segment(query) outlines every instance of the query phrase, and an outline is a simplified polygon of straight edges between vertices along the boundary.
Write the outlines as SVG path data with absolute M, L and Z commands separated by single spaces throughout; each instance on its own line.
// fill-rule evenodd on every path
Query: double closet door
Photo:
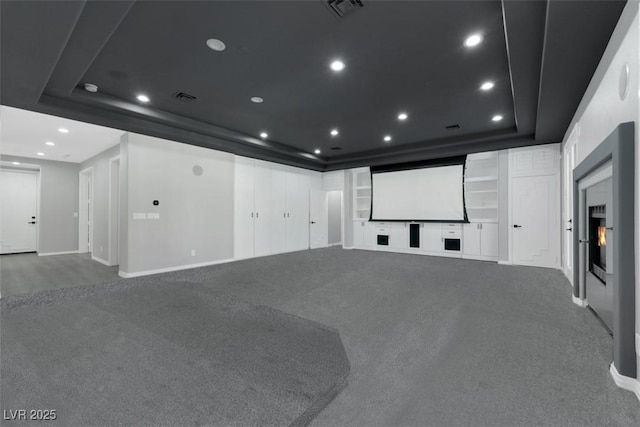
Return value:
M 235 174 L 235 229 L 234 234 L 235 258 L 245 258 L 301 250 L 309 248 L 309 186 L 310 178 L 305 171 L 242 157 L 236 157 Z

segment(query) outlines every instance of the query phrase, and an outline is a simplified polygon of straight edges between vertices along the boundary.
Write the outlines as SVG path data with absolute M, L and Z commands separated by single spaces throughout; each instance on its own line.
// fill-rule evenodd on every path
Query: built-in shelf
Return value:
M 464 187 L 467 212 L 470 221 L 477 222 L 494 222 L 498 220 L 498 154 L 495 152 L 468 154 L 465 169 L 465 185 Z
M 352 177 L 353 211 L 352 215 L 354 221 L 359 221 L 368 220 L 370 216 L 371 194 L 371 176 L 369 168 L 360 168 L 352 171 Z
M 487 205 L 485 206 L 466 206 L 467 209 L 472 209 L 476 210 L 485 209 L 497 209 L 498 206 L 496 205 Z
M 370 190 L 371 188 L 371 186 L 357 186 L 353 188 L 356 190 Z
M 471 194 L 490 193 L 497 193 L 497 189 L 493 189 L 489 190 L 470 190 L 466 191 L 467 194 Z
M 493 181 L 497 181 L 497 176 L 477 176 L 479 177 L 475 177 L 465 178 L 465 183 L 470 182 L 474 182 Z

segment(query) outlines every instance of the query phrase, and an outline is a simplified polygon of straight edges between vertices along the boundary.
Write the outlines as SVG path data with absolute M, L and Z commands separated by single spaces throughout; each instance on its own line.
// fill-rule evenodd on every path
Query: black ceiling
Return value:
M 439 157 L 518 146 L 560 142 L 599 61 L 626 2 L 622 1 L 363 1 L 364 7 L 339 20 L 322 1 L 65 1 L 1 1 L 1 104 L 8 105 L 316 170 L 328 170 Z M 462 46 L 466 36 L 480 32 L 485 40 L 473 49 Z M 209 37 L 223 40 L 227 50 L 215 53 L 204 44 Z M 328 65 L 338 57 L 347 67 L 337 74 Z M 197 97 L 189 103 L 174 98 L 178 91 Z M 481 91 L 478 87 L 487 79 L 496 83 L 492 91 Z M 82 88 L 87 82 L 99 85 L 98 93 L 89 93 Z M 146 93 L 152 101 L 144 105 L 136 100 L 137 93 Z M 395 117 L 404 110 L 410 117 L 402 123 Z M 264 104 L 251 103 L 251 96 L 264 97 Z M 495 113 L 505 117 L 499 122 L 490 121 Z M 340 129 L 337 138 L 328 134 L 332 128 Z M 258 136 L 263 130 L 270 134 L 266 141 Z M 393 136 L 391 143 L 382 141 L 386 134 Z

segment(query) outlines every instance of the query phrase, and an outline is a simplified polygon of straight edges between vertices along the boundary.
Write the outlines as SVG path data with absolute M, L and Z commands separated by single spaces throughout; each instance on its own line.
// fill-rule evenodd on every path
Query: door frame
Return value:
M 89 167 L 79 172 L 79 201 L 78 210 L 79 214 L 78 221 L 78 228 L 79 232 L 78 239 L 78 253 L 93 253 L 94 211 L 94 180 L 93 167 Z M 85 214 L 87 203 L 89 206 L 88 214 Z M 83 242 L 85 236 L 88 239 Z M 88 240 L 88 245 L 84 246 Z M 89 199 L 87 196 L 89 192 Z
M 563 148 L 562 175 L 562 190 L 563 192 L 561 209 L 563 213 L 561 220 L 563 221 L 562 234 L 561 259 L 561 266 L 563 273 L 573 287 L 573 257 L 578 255 L 573 253 L 572 236 L 576 229 L 575 223 L 579 218 L 573 218 L 573 170 L 576 166 L 577 152 L 577 144 L 580 134 L 580 129 L 579 124 L 576 124 Z
M 108 264 L 111 266 L 119 265 L 120 243 L 119 245 L 120 221 L 120 209 L 121 205 L 120 190 L 120 156 L 109 158 L 108 189 Z M 117 176 L 117 188 L 113 188 L 113 181 L 115 176 Z
M 40 238 L 39 240 L 40 233 L 41 211 L 41 168 L 39 165 L 31 164 L 26 164 L 14 165 L 6 161 L 2 161 L 0 164 L 0 169 L 8 172 L 36 174 L 36 238 L 35 247 L 36 253 L 40 254 Z

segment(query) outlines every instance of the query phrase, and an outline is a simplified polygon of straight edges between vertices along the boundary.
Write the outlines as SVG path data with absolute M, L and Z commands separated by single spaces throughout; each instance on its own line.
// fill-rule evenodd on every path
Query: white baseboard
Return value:
M 122 271 L 118 272 L 119 276 L 125 278 L 130 278 L 143 276 L 163 273 L 188 269 L 208 266 L 226 263 L 231 262 L 236 260 L 231 258 L 228 259 L 206 262 L 184 265 L 164 268 L 130 273 Z
M 501 260 L 497 261 L 498 264 L 503 265 L 513 265 L 512 262 L 508 261 L 504 261 Z
M 343 246 L 343 249 L 347 250 L 351 250 L 355 248 L 352 246 Z
M 623 376 L 618 372 L 613 362 L 610 366 L 610 373 L 613 379 L 617 386 L 623 389 L 633 392 L 640 401 L 640 381 L 634 378 Z
M 581 299 L 572 295 L 572 302 L 577 305 L 581 307 L 586 307 L 589 305 L 587 300 L 585 299 Z
M 479 255 L 465 255 L 463 252 L 462 258 L 465 259 L 483 261 L 497 262 L 497 258 L 495 257 Z
M 91 258 L 91 259 L 107 266 L 111 266 L 109 262 L 101 258 L 92 255 Z
M 77 254 L 79 253 L 78 250 L 73 250 L 75 251 L 68 251 L 56 252 L 42 253 L 38 253 L 38 256 L 47 256 L 60 255 L 73 254 Z

